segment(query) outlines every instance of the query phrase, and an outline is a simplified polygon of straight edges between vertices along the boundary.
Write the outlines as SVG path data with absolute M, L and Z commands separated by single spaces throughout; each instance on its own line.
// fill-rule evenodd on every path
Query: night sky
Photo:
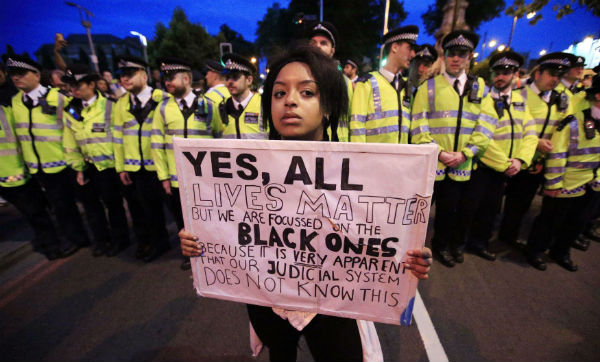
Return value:
M 160 21 L 167 25 L 176 6 L 182 6 L 192 22 L 200 22 L 212 34 L 218 33 L 220 25 L 225 23 L 249 40 L 254 42 L 257 23 L 275 1 L 265 0 L 173 1 L 157 0 L 135 1 L 101 0 L 103 1 L 75 0 L 78 4 L 89 9 L 95 16 L 92 20 L 92 34 L 109 33 L 122 38 L 129 36 L 129 30 L 138 31 L 151 39 L 154 35 L 155 23 Z M 0 53 L 5 53 L 6 44 L 11 44 L 17 53 L 27 51 L 32 55 L 43 43 L 53 43 L 55 33 L 60 32 L 67 36 L 72 33 L 84 33 L 85 29 L 81 26 L 77 9 L 66 5 L 64 1 L 50 0 L 43 1 L 23 0 L 8 0 L 3 2 L 0 14 Z M 531 57 L 535 58 L 541 49 L 548 49 L 552 41 L 552 51 L 564 50 L 572 43 L 590 35 L 599 36 L 600 20 L 581 9 L 557 22 L 550 6 L 558 0 L 552 0 L 543 12 L 544 18 L 534 26 L 530 26 L 525 19 L 520 19 L 517 24 L 513 41 L 513 49 L 522 52 L 531 51 Z M 503 16 L 483 25 L 477 30 L 481 37 L 487 32 L 487 40 L 496 39 L 499 45 L 508 41 L 513 18 Z M 417 24 L 423 29 L 420 16 L 434 0 L 421 1 L 405 0 L 405 9 L 409 14 L 404 24 Z M 418 43 L 434 43 L 433 39 L 422 31 Z M 287 7 L 288 0 L 278 1 L 282 6 Z

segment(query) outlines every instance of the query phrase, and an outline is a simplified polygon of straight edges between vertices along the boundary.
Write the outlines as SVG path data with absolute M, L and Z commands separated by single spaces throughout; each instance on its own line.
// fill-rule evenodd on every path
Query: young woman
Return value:
M 262 102 L 264 121 L 269 123 L 270 139 L 321 141 L 328 141 L 328 126 L 331 125 L 334 142 L 336 137 L 337 119 L 347 114 L 348 104 L 345 82 L 334 61 L 312 48 L 300 48 L 272 63 L 265 85 Z M 259 338 L 269 349 L 270 361 L 295 361 L 299 338 L 304 335 L 310 350 L 316 361 L 362 361 L 362 352 L 361 341 L 356 320 L 317 314 L 309 316 L 305 313 L 252 305 L 248 305 L 249 318 Z M 408 267 L 417 278 L 426 279 L 432 261 L 429 249 L 408 251 Z M 200 256 L 200 250 L 195 236 L 183 230 L 179 233 L 183 256 Z M 289 320 L 303 318 L 305 325 L 300 332 L 290 324 Z M 287 320 L 279 316 L 283 313 Z

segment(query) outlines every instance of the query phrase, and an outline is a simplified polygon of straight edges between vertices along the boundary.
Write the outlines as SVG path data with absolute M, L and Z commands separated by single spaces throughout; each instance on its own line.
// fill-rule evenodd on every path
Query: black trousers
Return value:
M 472 174 L 471 178 L 467 183 L 464 200 L 459 210 L 460 215 L 458 237 L 459 242 L 462 242 L 461 248 L 467 247 L 476 250 L 480 250 L 487 249 L 492 233 L 495 218 L 498 213 L 501 203 L 507 177 L 502 172 L 498 172 L 486 166 L 479 164 L 479 168 Z
M 460 239 L 460 232 L 458 227 L 460 218 L 459 211 L 466 195 L 467 186 L 467 182 L 459 182 L 446 177 L 445 180 L 434 182 L 434 194 L 436 207 L 436 211 L 434 223 L 434 235 L 432 239 L 432 248 L 436 250 L 447 250 L 453 248 L 458 248 L 463 243 Z
M 254 305 L 247 305 L 249 317 L 253 327 L 261 341 L 269 348 L 270 362 L 283 361 L 287 362 L 296 361 L 299 337 L 304 336 L 315 361 L 362 361 L 362 346 L 356 320 L 318 314 L 313 319 L 302 331 L 296 330 L 288 321 L 283 319 L 273 312 L 271 308 Z
M 85 246 L 89 245 L 89 240 L 80 214 L 75 201 L 75 188 L 74 188 L 76 177 L 74 171 L 66 167 L 65 169 L 57 173 L 52 174 L 46 173 L 40 170 L 34 175 L 34 179 L 39 182 L 45 191 L 46 197 L 54 211 L 60 228 L 68 243 L 72 245 Z
M 110 238 L 104 239 L 107 244 L 113 243 L 124 246 L 129 244 L 129 230 L 121 190 L 121 181 L 114 168 L 106 169 L 102 171 L 98 171 L 94 165 L 88 165 L 85 175 L 90 181 L 84 186 L 85 190 L 84 195 L 88 204 L 94 203 L 99 197 L 108 212 L 108 222 L 110 226 Z M 100 210 L 97 206 L 90 210 L 94 214 L 89 216 L 94 220 L 93 230 L 102 223 L 102 219 L 106 220 L 104 209 Z M 106 234 L 106 228 L 103 234 L 100 229 L 92 232 L 100 234 L 96 242 L 102 242 L 103 238 Z M 87 208 L 85 212 L 89 212 Z
M 48 204 L 44 195 L 38 183 L 34 180 L 29 180 L 25 185 L 14 187 L 0 187 L 0 195 L 18 209 L 33 229 L 34 233 L 34 238 L 32 241 L 33 249 L 38 252 L 42 253 L 55 252 L 59 251 L 60 243 L 56 231 L 49 213 L 47 209 Z
M 504 214 L 498 235 L 499 239 L 510 242 L 514 242 L 518 239 L 522 220 L 529 209 L 538 189 L 544 180 L 543 173 L 537 174 L 532 174 L 524 170 L 508 180 L 506 190 L 506 195 L 504 209 Z
M 177 226 L 178 230 L 184 229 L 184 223 L 181 205 L 180 192 L 179 188 L 171 187 L 171 194 L 170 198 L 171 204 L 171 210 L 174 216 Z
M 597 206 L 600 199 L 600 192 L 595 192 L 589 188 L 583 196 L 568 198 L 554 198 L 546 196 L 543 199 L 541 213 L 535 218 L 530 235 L 528 240 L 527 251 L 530 255 L 538 256 L 549 249 L 551 254 L 556 257 L 562 258 L 570 255 L 570 248 L 572 243 L 584 229 L 587 222 Z
M 163 206 L 164 192 L 161 184 L 157 177 L 156 172 L 144 170 L 143 168 L 136 172 L 129 172 L 130 179 L 132 180 L 132 184 L 124 187 L 127 201 L 139 247 L 151 246 L 158 247 L 168 244 L 168 237 Z

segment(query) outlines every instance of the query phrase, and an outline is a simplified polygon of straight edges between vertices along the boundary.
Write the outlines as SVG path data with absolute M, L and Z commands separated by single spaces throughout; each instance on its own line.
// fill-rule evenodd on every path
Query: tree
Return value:
M 549 0 L 534 0 L 529 4 L 525 4 L 525 0 L 515 0 L 512 6 L 509 6 L 505 11 L 505 15 L 514 16 L 520 18 L 529 13 L 536 12 L 536 15 L 528 21 L 532 25 L 536 24 L 542 17 L 541 10 L 548 4 Z M 553 6 L 553 10 L 556 11 L 556 18 L 560 19 L 565 16 L 572 13 L 576 8 L 583 8 L 588 10 L 595 16 L 600 17 L 600 1 L 596 0 L 565 0 L 566 4 L 557 4 Z
M 384 18 L 385 0 L 330 0 L 325 3 L 323 19 L 334 24 L 338 31 L 339 38 L 336 47 L 336 58 L 341 59 L 351 56 L 358 57 L 367 56 L 373 59 L 378 55 L 378 47 L 381 42 Z M 271 56 L 290 46 L 306 40 L 308 33 L 317 21 L 308 19 L 310 15 L 318 20 L 319 8 L 319 1 L 308 1 L 292 0 L 287 9 L 276 3 L 269 9 L 263 18 L 258 24 L 256 45 L 262 55 Z M 389 29 L 396 27 L 407 17 L 403 7 L 403 2 L 391 0 L 388 24 Z M 303 13 L 306 20 L 296 24 L 294 19 L 298 13 Z
M 468 0 L 469 5 L 466 10 L 465 19 L 466 23 L 470 26 L 473 31 L 476 31 L 482 23 L 492 20 L 500 15 L 505 6 L 505 0 Z M 441 26 L 444 14 L 443 9 L 446 4 L 449 0 L 436 0 L 435 4 L 428 6 L 428 10 L 421 16 L 425 25 L 425 29 L 428 34 L 433 35 Z

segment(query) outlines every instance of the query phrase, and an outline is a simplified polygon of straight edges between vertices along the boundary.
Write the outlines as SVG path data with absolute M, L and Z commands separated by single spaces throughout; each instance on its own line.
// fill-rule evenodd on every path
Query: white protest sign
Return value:
M 199 237 L 202 255 L 191 259 L 195 290 L 199 295 L 220 299 L 395 324 L 406 324 L 410 321 L 417 280 L 404 266 L 407 250 L 422 248 L 425 241 L 437 161 L 437 146 L 280 141 L 234 140 L 208 140 L 175 138 L 174 149 L 186 230 Z

